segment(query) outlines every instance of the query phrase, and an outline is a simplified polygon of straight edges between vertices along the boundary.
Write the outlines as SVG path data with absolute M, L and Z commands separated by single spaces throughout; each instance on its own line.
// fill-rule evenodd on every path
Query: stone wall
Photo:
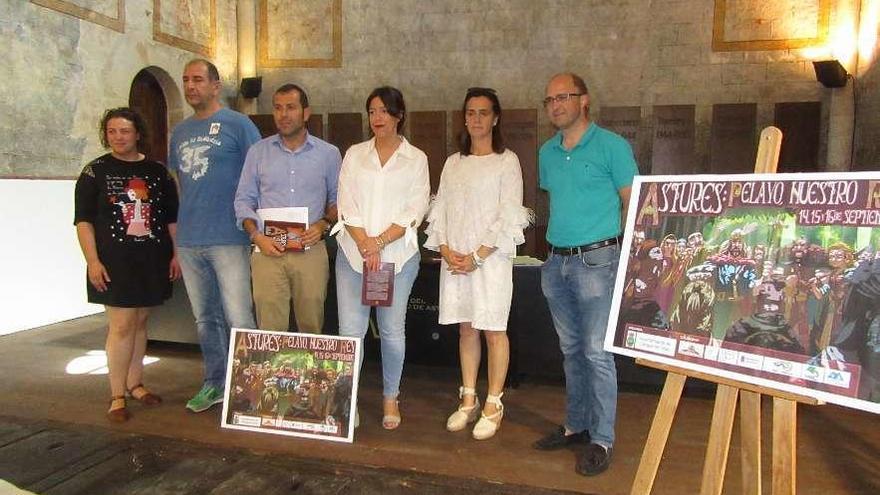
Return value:
M 815 101 L 823 103 L 823 128 L 820 134 L 820 168 L 824 168 L 828 137 L 829 91 L 816 82 L 808 51 L 798 48 L 758 49 L 748 41 L 762 36 L 785 44 L 786 33 L 809 37 L 812 31 L 796 24 L 813 16 L 820 0 L 788 0 L 768 11 L 748 8 L 750 2 L 699 0 L 544 0 L 342 0 L 341 67 L 257 67 L 264 88 L 256 112 L 270 113 L 272 89 L 287 81 L 299 82 L 308 90 L 315 113 L 362 112 L 366 95 L 377 85 L 391 84 L 403 90 L 410 110 L 457 110 L 468 86 L 496 87 L 506 108 L 539 108 L 546 80 L 555 72 L 569 70 L 583 74 L 591 90 L 595 117 L 604 105 L 641 107 L 640 143 L 649 151 L 640 159 L 649 159 L 654 105 L 695 105 L 696 172 L 706 168 L 713 103 L 756 103 L 757 131 L 773 122 L 776 102 Z M 117 0 L 125 6 L 124 33 L 23 0 L 0 2 L 0 39 L 5 47 L 3 64 L 7 73 L 0 91 L 0 176 L 74 176 L 84 161 L 100 153 L 95 127 L 102 111 L 108 107 L 126 104 L 133 76 L 147 66 L 167 74 L 178 106 L 172 109 L 172 121 L 190 112 L 181 102 L 179 78 L 184 62 L 196 55 L 184 45 L 176 46 L 153 39 L 153 8 L 161 3 L 167 20 L 175 5 L 209 5 L 212 0 Z M 857 160 L 864 169 L 880 161 L 880 94 L 877 67 L 865 67 L 856 96 L 858 100 Z M 233 102 L 237 83 L 236 6 L 259 4 L 251 0 L 216 0 L 215 59 L 225 81 L 227 101 Z M 288 0 L 270 0 L 269 30 L 292 39 L 272 39 L 272 48 L 285 47 L 309 34 L 296 31 Z M 713 51 L 713 28 L 719 3 L 729 7 L 724 36 L 727 41 L 748 43 L 739 51 Z M 857 10 L 860 0 L 831 0 L 831 37 L 839 20 Z M 539 140 L 553 132 L 539 109 Z M 763 22 L 761 16 L 781 16 L 790 10 L 796 17 Z M 44 2 L 88 4 L 85 0 L 40 0 Z M 307 47 L 316 54 L 327 52 L 320 43 Z M 101 0 L 102 9 L 111 9 L 114 0 Z M 313 32 L 326 36 L 326 25 Z M 753 0 L 753 8 L 769 4 Z M 333 4 L 331 0 L 311 4 Z
M 880 67 L 874 64 L 859 80 L 859 91 L 856 108 L 857 116 L 855 136 L 855 155 L 853 165 L 853 170 L 880 170 L 880 126 L 878 122 L 880 118 Z
M 23 0 L 0 1 L 0 42 L 4 47 L 1 64 L 4 69 L 0 97 L 0 176 L 61 177 L 78 175 L 83 163 L 104 152 L 99 145 L 97 128 L 100 117 L 106 108 L 127 105 L 132 79 L 142 69 L 148 67 L 167 75 L 165 91 L 178 106 L 170 112 L 177 120 L 192 112 L 179 103 L 183 101 L 179 85 L 183 65 L 198 54 L 153 39 L 153 0 L 119 0 L 124 7 L 124 33 L 100 24 Z M 237 79 L 235 0 L 217 0 L 217 35 L 215 40 L 216 62 L 227 86 L 231 88 Z M 90 6 L 89 0 L 42 2 L 64 8 L 70 5 Z M 104 3 L 115 7 L 116 0 L 104 0 L 90 5 L 101 4 L 104 13 Z M 165 0 L 164 5 L 173 5 L 173 1 Z
M 880 35 L 880 25 L 877 24 L 880 19 L 880 2 L 875 1 L 871 8 L 863 10 L 862 22 L 869 26 L 873 25 L 873 32 L 865 36 L 869 41 L 873 38 L 874 49 L 869 58 L 860 61 L 860 69 L 855 89 L 855 150 L 853 164 L 853 170 L 880 170 Z M 865 44 L 869 47 L 870 43 Z
M 487 86 L 497 88 L 507 108 L 539 108 L 545 82 L 555 71 L 570 70 L 584 75 L 592 94 L 594 116 L 605 106 L 641 106 L 643 148 L 650 148 L 654 105 L 695 105 L 697 171 L 706 167 L 713 103 L 757 103 L 757 131 L 773 123 L 775 102 L 820 101 L 828 108 L 828 91 L 817 82 L 807 52 L 799 48 L 756 50 L 753 45 L 738 51 L 712 51 L 715 2 L 708 0 L 623 0 L 614 2 L 587 0 L 536 2 L 531 0 L 414 2 L 407 0 L 344 0 L 343 65 L 338 68 L 261 68 L 265 89 L 258 108 L 265 112 L 270 110 L 271 89 L 290 80 L 305 85 L 318 113 L 362 111 L 366 95 L 376 85 L 389 84 L 402 89 L 412 110 L 449 110 L 459 107 L 466 87 Z M 785 42 L 785 26 L 774 25 L 775 32 L 751 28 L 761 21 L 745 17 L 729 24 L 727 35 L 732 40 L 747 40 L 762 36 Z M 831 1 L 830 19 L 832 27 L 840 16 L 851 14 L 858 1 Z M 794 14 L 819 7 L 819 1 L 790 1 Z M 552 133 L 543 112 L 539 112 L 539 135 L 542 140 Z M 825 161 L 827 128 L 822 127 L 820 148 L 820 168 Z M 795 18 L 788 27 L 795 36 L 810 36 L 798 24 Z M 877 120 L 868 116 L 862 124 L 877 127 Z M 749 2 L 726 2 L 730 6 L 743 6 Z M 772 15 L 758 9 L 756 15 Z

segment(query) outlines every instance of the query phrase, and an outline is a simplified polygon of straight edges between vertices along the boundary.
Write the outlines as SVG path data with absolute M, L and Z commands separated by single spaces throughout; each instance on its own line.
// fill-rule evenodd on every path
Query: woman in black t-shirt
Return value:
M 146 348 L 146 323 L 150 307 L 161 304 L 171 296 L 171 282 L 181 276 L 174 249 L 178 203 L 176 186 L 164 165 L 147 159 L 137 150 L 138 141 L 145 138 L 145 126 L 142 118 L 130 108 L 115 108 L 105 113 L 100 126 L 102 144 L 112 151 L 85 165 L 77 181 L 75 192 L 75 224 L 80 245 L 87 263 L 87 301 L 105 306 L 109 324 L 106 347 L 112 397 L 107 416 L 113 422 L 124 422 L 130 417 L 126 404 L 125 393 L 147 405 L 156 405 L 162 399 L 142 385 L 143 361 Z

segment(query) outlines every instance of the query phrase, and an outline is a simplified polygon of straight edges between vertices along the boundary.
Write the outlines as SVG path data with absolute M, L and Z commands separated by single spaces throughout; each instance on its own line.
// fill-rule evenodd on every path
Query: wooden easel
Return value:
M 761 395 L 773 396 L 772 457 L 772 495 L 792 495 L 796 493 L 796 438 L 797 402 L 814 405 L 821 403 L 813 398 L 784 392 L 655 362 L 648 359 L 636 359 L 638 364 L 667 371 L 667 376 L 631 491 L 632 495 L 650 494 L 686 379 L 691 377 L 717 383 L 717 390 L 702 476 L 700 495 L 721 495 L 737 401 L 740 400 L 742 485 L 742 493 L 752 495 L 760 495 L 762 491 L 761 446 Z M 777 127 L 767 127 L 761 132 L 754 173 L 775 173 L 781 145 L 782 133 Z

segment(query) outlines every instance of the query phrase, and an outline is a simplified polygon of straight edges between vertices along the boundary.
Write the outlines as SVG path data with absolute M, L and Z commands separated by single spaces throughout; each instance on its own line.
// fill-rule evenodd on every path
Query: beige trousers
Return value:
M 289 252 L 279 257 L 274 257 L 255 252 L 251 258 L 251 266 L 254 298 L 258 327 L 263 330 L 288 331 L 290 319 L 290 302 L 292 298 L 296 324 L 296 332 L 321 333 L 324 322 L 324 307 L 329 277 L 329 264 L 326 243 L 322 240 L 304 252 Z

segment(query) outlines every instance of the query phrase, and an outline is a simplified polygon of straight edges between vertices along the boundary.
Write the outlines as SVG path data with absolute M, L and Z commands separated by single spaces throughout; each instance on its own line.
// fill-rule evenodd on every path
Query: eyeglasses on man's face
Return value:
M 544 107 L 548 107 L 553 103 L 564 103 L 569 101 L 573 98 L 583 96 L 583 93 L 564 93 L 553 96 L 549 96 L 543 99 L 542 102 Z

